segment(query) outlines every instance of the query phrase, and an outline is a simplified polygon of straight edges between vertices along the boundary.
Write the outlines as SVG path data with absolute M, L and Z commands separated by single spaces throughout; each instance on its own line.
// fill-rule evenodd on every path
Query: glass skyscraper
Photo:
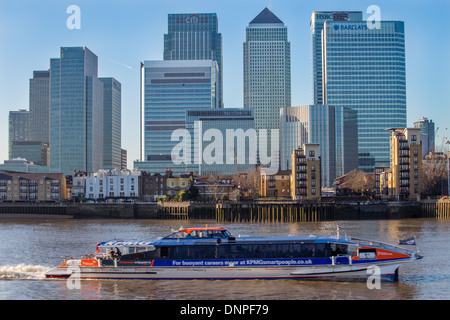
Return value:
M 252 108 L 254 112 L 255 122 L 255 128 L 260 135 L 260 129 L 267 129 L 269 138 L 272 129 L 280 129 L 280 124 L 279 119 L 280 109 L 285 109 L 291 105 L 291 87 L 290 44 L 288 40 L 287 26 L 266 7 L 262 12 L 251 21 L 246 29 L 246 41 L 243 45 L 244 77 L 243 81 L 244 93 L 244 108 Z M 271 147 L 269 141 L 264 140 L 259 142 L 267 145 L 268 154 L 271 154 Z
M 244 172 L 256 167 L 256 153 L 250 154 L 251 147 L 254 147 L 256 136 L 254 129 L 254 119 L 252 109 L 233 108 L 209 109 L 190 109 L 186 111 L 186 128 L 191 138 L 191 148 L 192 154 L 191 161 L 193 170 L 201 175 L 231 175 L 240 172 Z M 203 154 L 212 145 L 220 147 L 220 150 L 216 148 L 212 151 L 214 159 L 209 163 L 204 159 Z M 214 141 L 209 141 L 209 135 L 204 142 L 206 133 L 209 129 L 214 136 Z M 216 141 L 215 138 L 222 137 L 221 141 Z
M 216 61 L 218 66 L 217 87 L 217 95 L 219 102 L 218 107 L 223 107 L 223 64 L 222 41 L 222 35 L 218 31 L 218 19 L 216 13 L 186 13 L 182 14 L 168 14 L 168 33 L 164 35 L 164 60 L 212 60 Z
M 322 96 L 323 104 L 346 107 L 356 110 L 358 119 L 358 168 L 372 173 L 375 167 L 389 164 L 390 159 L 389 138 L 389 128 L 406 128 L 406 87 L 404 22 L 398 21 L 381 21 L 379 28 L 361 20 L 350 19 L 350 14 L 341 13 L 333 13 L 333 19 L 324 19 L 321 40 L 321 58 L 322 62 L 321 91 L 317 90 L 318 97 Z M 313 17 L 320 17 L 320 13 L 313 12 Z M 319 80 L 314 85 L 320 87 Z M 314 61 L 319 60 L 314 56 Z
M 26 141 L 30 140 L 29 135 L 29 126 L 30 112 L 24 109 L 20 109 L 17 111 L 9 111 L 9 123 L 8 152 L 8 156 L 10 160 L 12 156 L 12 143 L 15 141 Z
M 216 93 L 218 72 L 217 63 L 212 60 L 165 60 L 163 61 L 146 61 L 141 64 L 141 160 L 134 163 L 134 167 L 144 170 L 148 170 L 152 173 L 165 173 L 165 169 L 170 169 L 175 173 L 185 173 L 185 165 L 176 165 L 172 158 L 172 151 L 179 141 L 172 141 L 172 133 L 178 129 L 185 129 L 185 118 L 187 109 L 205 109 L 218 108 L 219 102 Z
M 323 187 L 332 187 L 334 179 L 356 168 L 358 164 L 356 156 L 358 148 L 357 141 L 357 122 L 356 111 L 348 108 L 324 105 L 311 105 L 291 107 L 286 108 L 285 112 L 280 111 L 282 132 L 280 142 L 281 148 L 280 152 L 281 170 L 291 170 L 292 152 L 304 144 L 313 143 L 320 145 L 321 167 L 321 181 Z
M 66 174 L 72 174 L 74 170 L 95 172 L 103 168 L 103 84 L 98 78 L 98 57 L 86 47 L 62 47 L 60 51 L 60 58 L 50 59 L 50 167 L 52 172 L 60 172 Z
M 121 169 L 121 83 L 113 78 L 98 78 L 103 84 L 103 169 Z
M 311 16 L 310 25 L 312 36 L 313 64 L 313 84 L 314 104 L 324 104 L 322 85 L 323 85 L 322 78 L 322 33 L 325 21 L 363 21 L 362 11 L 339 11 L 335 12 L 331 11 L 314 11 Z
M 29 83 L 29 96 L 30 118 L 30 139 L 36 141 L 49 142 L 49 112 L 50 104 L 49 100 L 50 96 L 50 73 L 48 69 L 44 71 L 33 71 L 33 77 Z

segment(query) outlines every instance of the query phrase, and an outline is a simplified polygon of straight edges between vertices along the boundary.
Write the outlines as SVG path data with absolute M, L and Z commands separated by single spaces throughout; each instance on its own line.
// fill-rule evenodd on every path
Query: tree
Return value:
M 233 175 L 234 182 L 238 188 L 243 190 L 248 191 L 250 197 L 257 197 L 260 191 L 260 169 L 259 167 L 252 169 L 245 172 Z
M 425 196 L 430 196 L 441 195 L 445 194 L 447 182 L 447 161 L 444 155 L 436 154 L 433 153 L 424 160 L 421 167 L 420 178 L 421 194 Z
M 364 171 L 355 169 L 348 173 L 343 180 L 343 181 L 339 186 L 340 189 L 347 189 L 354 193 L 359 194 L 363 194 L 372 193 L 375 188 L 375 178 L 374 174 L 365 173 Z

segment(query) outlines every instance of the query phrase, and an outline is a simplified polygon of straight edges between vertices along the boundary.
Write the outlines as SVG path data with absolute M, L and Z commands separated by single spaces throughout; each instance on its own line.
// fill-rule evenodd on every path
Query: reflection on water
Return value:
M 181 281 L 119 281 L 113 280 L 99 281 L 95 280 L 81 281 L 80 289 L 69 289 L 65 280 L 42 280 L 44 272 L 49 268 L 59 264 L 63 256 L 80 256 L 95 251 L 96 242 L 117 238 L 149 238 L 169 234 L 171 228 L 195 226 L 207 224 L 214 227 L 215 221 L 209 221 L 95 220 L 6 220 L 0 222 L 0 299 L 81 299 L 85 300 L 110 299 L 201 300 L 320 300 L 324 299 L 339 300 L 353 300 L 446 299 L 450 298 L 450 260 L 447 247 L 450 239 L 449 231 L 450 223 L 446 221 L 413 219 L 407 220 L 345 221 L 332 222 L 224 224 L 235 236 L 244 235 L 255 235 L 270 236 L 319 234 L 324 235 L 336 235 L 336 224 L 340 225 L 340 234 L 396 244 L 399 239 L 415 236 L 424 259 L 400 267 L 400 280 L 396 283 L 383 282 L 380 289 L 368 289 L 366 283 L 289 280 L 238 280 L 216 281 L 199 280 Z

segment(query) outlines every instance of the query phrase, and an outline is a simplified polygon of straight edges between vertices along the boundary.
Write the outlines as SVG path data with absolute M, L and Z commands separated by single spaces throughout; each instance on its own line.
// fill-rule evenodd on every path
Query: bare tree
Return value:
M 364 194 L 368 192 L 372 192 L 375 188 L 375 178 L 374 174 L 366 173 L 364 171 L 355 169 L 347 174 L 343 182 L 338 187 L 342 189 L 344 188 L 348 189 L 354 193 L 360 194 Z
M 426 196 L 443 195 L 446 191 L 445 187 L 447 183 L 447 161 L 444 155 L 436 154 L 431 154 L 431 155 L 426 157 L 426 159 L 422 163 L 420 175 L 421 175 L 421 179 L 420 179 L 422 195 Z
M 233 180 L 236 186 L 241 189 L 247 191 L 250 197 L 256 197 L 260 192 L 260 168 L 256 167 L 245 172 L 233 175 Z

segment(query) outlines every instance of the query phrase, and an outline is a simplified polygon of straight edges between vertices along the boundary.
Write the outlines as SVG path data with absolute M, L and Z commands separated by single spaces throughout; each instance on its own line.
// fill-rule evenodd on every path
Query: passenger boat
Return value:
M 226 228 L 205 226 L 200 228 L 181 228 L 165 237 L 146 240 L 111 240 L 97 244 L 97 252 L 89 257 L 78 259 L 68 259 L 61 265 L 46 272 L 46 278 L 111 279 L 162 279 L 167 280 L 196 279 L 309 279 L 332 280 L 366 280 L 370 277 L 378 275 L 380 280 L 397 281 L 399 265 L 421 258 L 418 252 L 379 242 L 339 236 L 324 236 L 248 237 L 234 237 Z

